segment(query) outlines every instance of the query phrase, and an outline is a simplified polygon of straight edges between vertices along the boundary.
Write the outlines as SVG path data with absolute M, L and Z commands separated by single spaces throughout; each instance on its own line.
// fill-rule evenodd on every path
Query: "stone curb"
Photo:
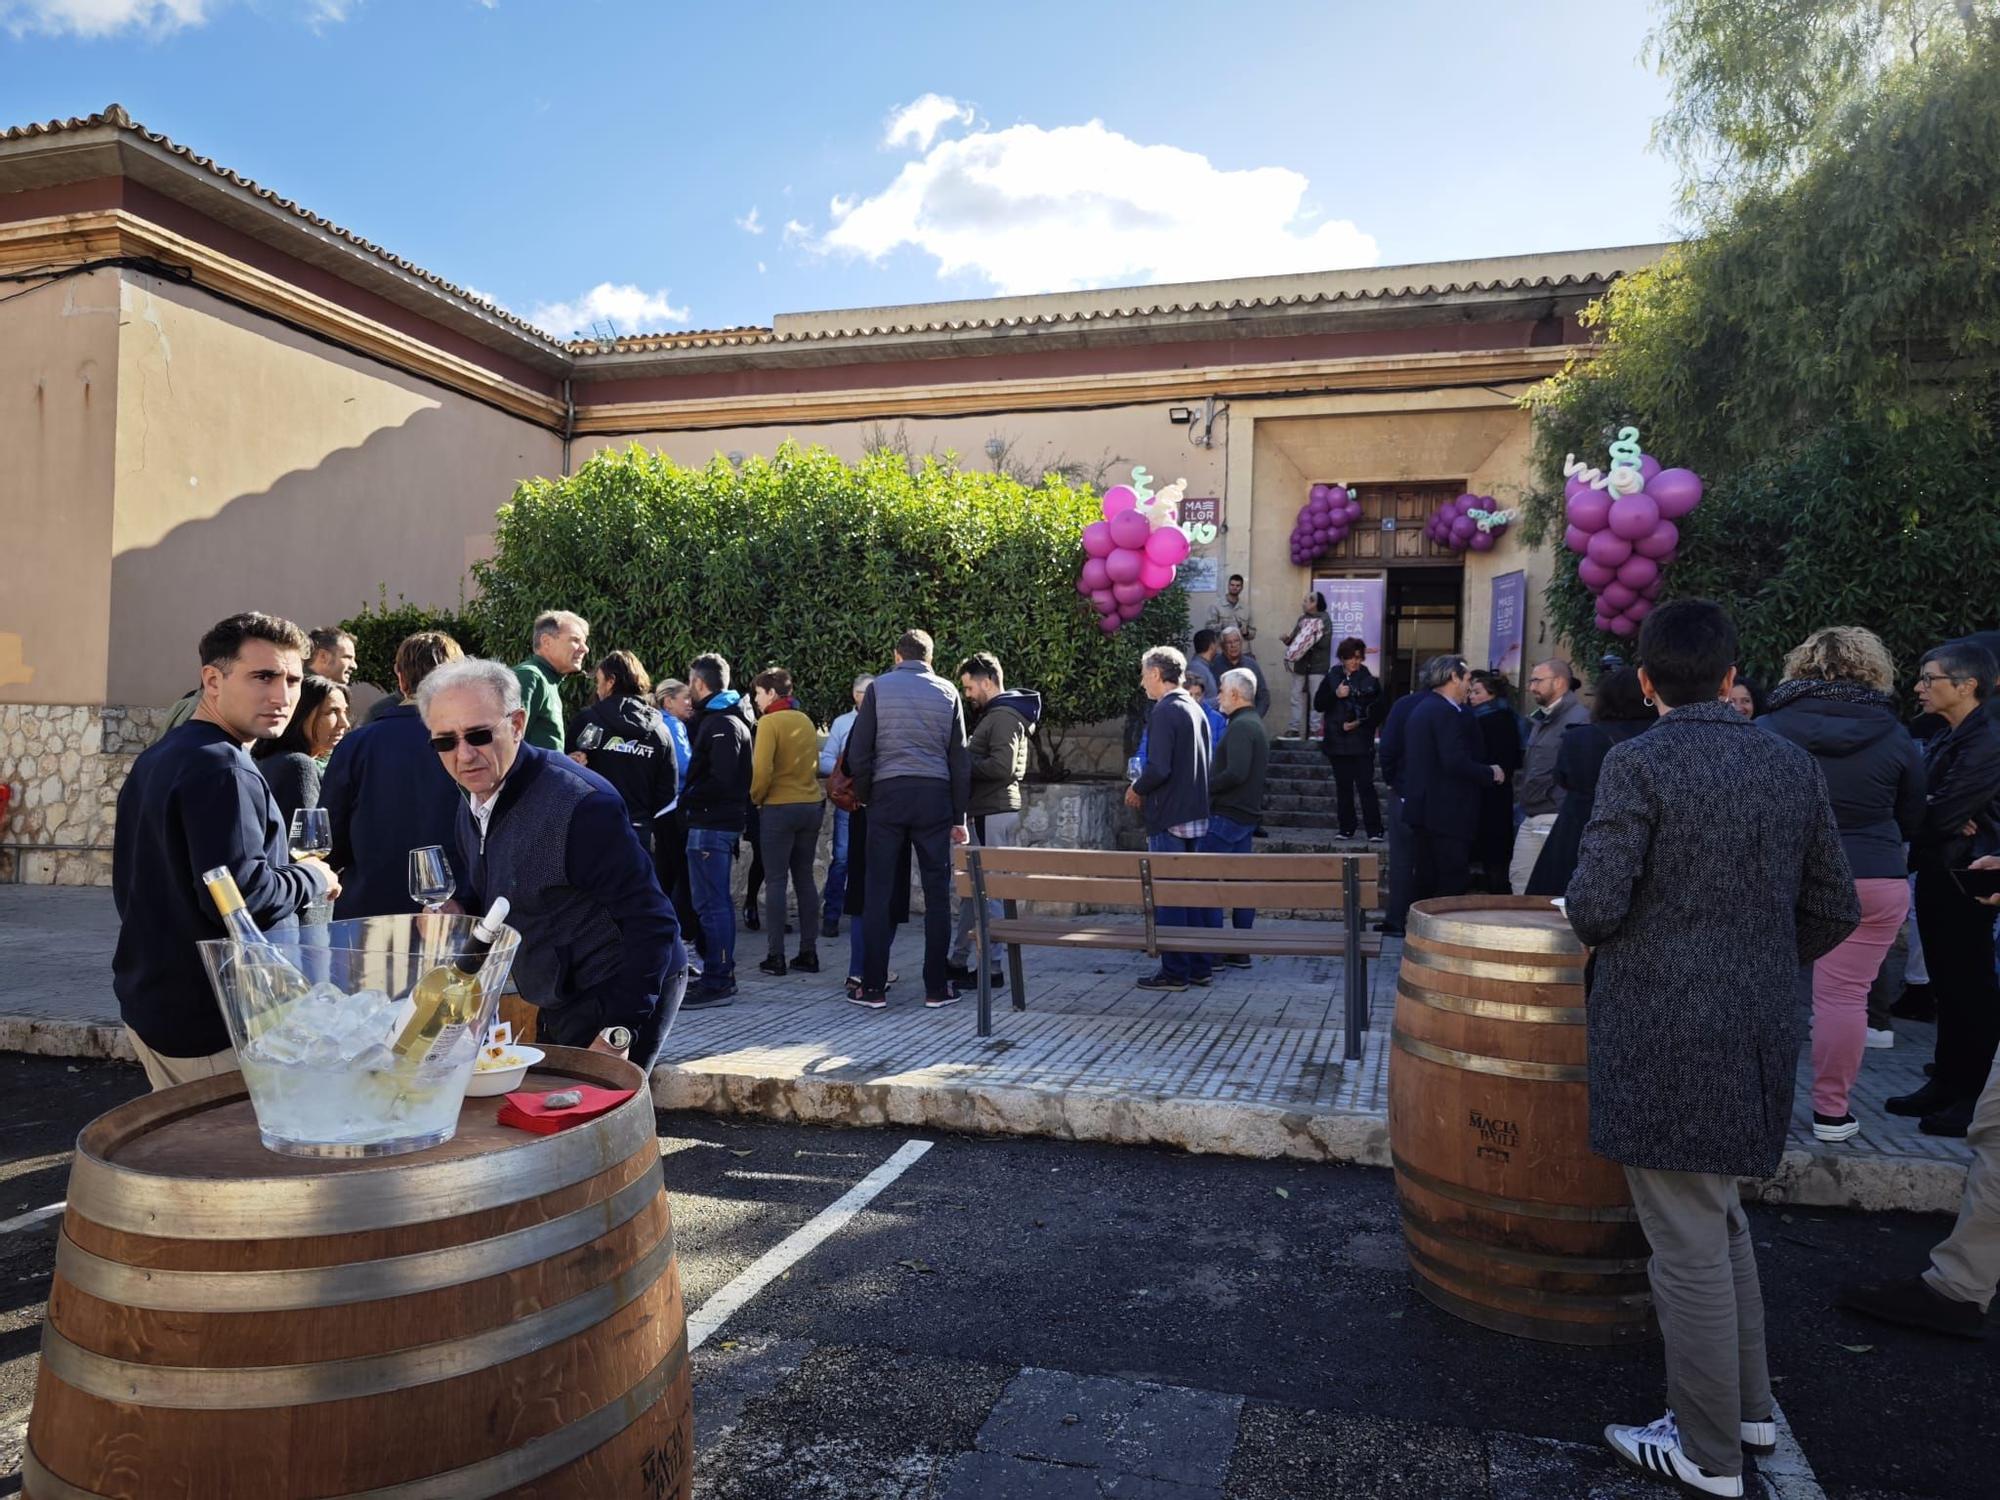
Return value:
M 842 1127 L 904 1127 L 972 1134 L 1177 1148 L 1194 1153 L 1388 1167 L 1390 1162 L 1386 1119 L 1372 1114 L 1313 1113 L 1233 1101 L 1147 1096 L 1100 1096 L 1081 1091 L 988 1086 L 974 1081 L 947 1085 L 853 1081 L 687 1069 L 664 1063 L 653 1074 L 651 1090 L 656 1107 Z M 1744 1179 L 1744 1196 L 1765 1204 L 1881 1211 L 1955 1213 L 1964 1189 L 1965 1165 L 1931 1158 L 1850 1154 L 1789 1150 L 1769 1180 Z M 136 1062 L 123 1026 L 0 1014 L 0 1052 Z

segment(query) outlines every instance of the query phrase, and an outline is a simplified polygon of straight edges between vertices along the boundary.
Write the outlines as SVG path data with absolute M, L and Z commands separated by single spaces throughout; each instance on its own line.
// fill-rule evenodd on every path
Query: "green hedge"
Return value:
M 1045 699 L 1044 773 L 1058 772 L 1062 729 L 1119 717 L 1136 691 L 1139 655 L 1146 646 L 1187 636 L 1185 592 L 1176 586 L 1153 600 L 1139 620 L 1107 638 L 1075 588 L 1084 525 L 1100 516 L 1096 494 L 1050 475 L 1032 490 L 1004 475 L 968 471 L 932 458 L 914 466 L 895 454 L 877 454 L 851 466 L 823 449 L 786 444 L 773 457 L 688 468 L 639 447 L 596 454 L 571 478 L 524 482 L 498 516 L 494 557 L 474 567 L 482 595 L 471 609 L 494 653 L 508 660 L 525 654 L 533 618 L 546 608 L 570 608 L 590 620 L 592 653 L 632 649 L 655 677 L 680 676 L 700 651 L 721 651 L 742 683 L 766 665 L 792 671 L 803 708 L 823 723 L 846 709 L 853 676 L 887 669 L 894 641 L 905 628 L 922 627 L 934 635 L 940 671 L 976 649 L 998 654 L 1010 685 L 1038 689 Z M 564 684 L 571 703 L 580 703 L 588 682 L 580 677 Z
M 439 630 L 451 635 L 468 655 L 485 655 L 485 637 L 481 626 L 467 612 L 431 609 L 411 604 L 401 597 L 391 606 L 383 589 L 375 606 L 364 604 L 360 613 L 339 623 L 354 638 L 356 646 L 356 678 L 390 692 L 396 691 L 394 660 L 398 646 L 407 636 L 422 631 Z

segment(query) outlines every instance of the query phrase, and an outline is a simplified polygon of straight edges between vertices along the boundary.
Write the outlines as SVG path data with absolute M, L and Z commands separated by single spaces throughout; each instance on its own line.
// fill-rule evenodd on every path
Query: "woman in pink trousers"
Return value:
M 1921 751 L 1899 720 L 1892 701 L 1895 666 L 1880 638 L 1861 627 L 1837 626 L 1817 630 L 1785 658 L 1784 680 L 1770 695 L 1768 712 L 1756 723 L 1811 752 L 1825 778 L 1863 914 L 1861 923 L 1847 939 L 1815 963 L 1813 974 L 1813 1104 L 1815 1137 L 1830 1142 L 1846 1141 L 1860 1130 L 1847 1104 L 1865 1047 L 1866 996 L 1908 912 L 1904 843 L 1922 819 L 1926 793 Z

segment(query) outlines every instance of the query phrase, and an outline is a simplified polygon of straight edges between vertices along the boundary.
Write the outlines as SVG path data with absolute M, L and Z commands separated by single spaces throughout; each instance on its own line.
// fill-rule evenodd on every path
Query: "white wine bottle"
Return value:
M 438 965 L 422 976 L 403 1005 L 403 1019 L 392 1048 L 399 1065 L 414 1064 L 419 1075 L 445 1066 L 461 1038 L 478 1017 L 483 996 L 477 979 L 487 953 L 499 936 L 510 906 L 506 898 L 497 898 L 459 954 L 450 962 Z
M 302 973 L 281 950 L 270 943 L 249 914 L 238 887 L 228 867 L 218 867 L 205 872 L 201 878 L 229 935 L 245 949 L 244 960 L 262 999 L 269 1004 L 283 1004 L 304 996 L 312 988 Z

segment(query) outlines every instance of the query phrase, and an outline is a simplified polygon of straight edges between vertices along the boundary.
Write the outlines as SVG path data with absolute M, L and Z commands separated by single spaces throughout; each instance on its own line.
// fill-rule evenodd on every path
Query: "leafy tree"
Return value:
M 896 636 L 915 625 L 934 635 L 940 671 L 976 649 L 998 653 L 1011 684 L 1040 690 L 1047 728 L 1036 736 L 1043 774 L 1058 774 L 1064 729 L 1119 716 L 1135 686 L 1142 646 L 1186 635 L 1186 595 L 1177 587 L 1155 598 L 1136 624 L 1107 639 L 1075 590 L 1083 526 L 1098 516 L 1097 497 L 1052 475 L 1033 490 L 1004 475 L 972 472 L 933 457 L 910 463 L 899 452 L 878 452 L 851 466 L 824 450 L 786 444 L 771 458 L 690 468 L 642 448 L 600 452 L 568 479 L 525 481 L 499 513 L 493 558 L 474 567 L 482 596 L 472 608 L 487 641 L 525 641 L 535 614 L 552 607 L 571 608 L 590 620 L 593 649 L 631 648 L 657 676 L 682 675 L 696 653 L 720 650 L 743 682 L 769 664 L 792 671 L 803 706 L 824 721 L 846 708 L 853 676 L 887 669 Z M 579 703 L 588 685 L 574 679 L 564 689 Z
M 356 677 L 393 694 L 398 687 L 393 665 L 397 648 L 407 636 L 421 631 L 440 630 L 453 637 L 467 655 L 486 655 L 485 637 L 480 626 L 461 609 L 456 611 L 430 609 L 408 603 L 400 594 L 395 606 L 388 603 L 383 589 L 374 607 L 364 603 L 359 613 L 339 624 L 356 640 Z

